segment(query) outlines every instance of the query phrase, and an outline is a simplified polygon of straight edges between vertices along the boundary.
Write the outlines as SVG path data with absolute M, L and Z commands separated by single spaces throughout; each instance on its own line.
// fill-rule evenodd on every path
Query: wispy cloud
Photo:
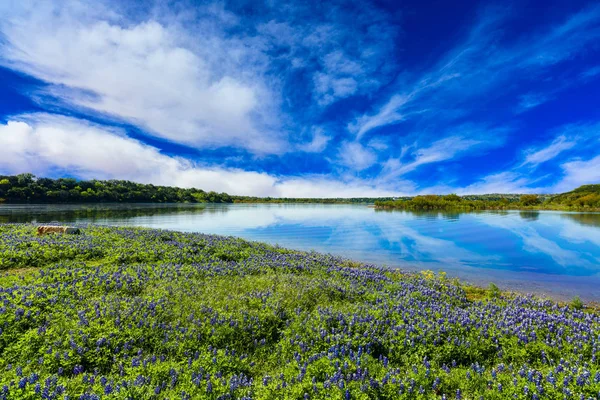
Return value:
M 392 157 L 387 160 L 378 179 L 387 182 L 392 181 L 398 177 L 411 172 L 425 165 L 458 159 L 465 156 L 468 152 L 477 150 L 479 153 L 502 144 L 509 129 L 504 128 L 488 128 L 469 125 L 463 125 L 443 132 L 442 139 L 437 140 L 426 146 L 419 147 L 415 145 L 402 147 L 399 157 Z
M 562 178 L 553 188 L 555 192 L 564 192 L 585 184 L 596 183 L 600 182 L 600 154 L 590 159 L 570 161 L 562 164 L 561 167 L 564 173 Z
M 327 146 L 331 139 L 331 137 L 325 134 L 323 127 L 313 127 L 312 131 L 312 135 L 309 142 L 302 143 L 297 146 L 298 150 L 310 153 L 319 153 L 323 151 Z
M 600 75 L 600 66 L 595 66 L 584 70 L 581 74 L 581 78 L 588 79 L 590 79 Z
M 528 93 L 523 95 L 519 96 L 520 101 L 519 102 L 518 112 L 522 112 L 536 107 L 549 101 L 553 99 L 553 96 L 543 93 Z
M 282 10 L 280 5 L 275 6 L 267 15 L 270 19 L 257 26 L 261 41 L 269 53 L 275 56 L 275 62 L 285 62 L 288 72 L 306 74 L 311 78 L 307 85 L 312 88 L 311 97 L 319 107 L 327 106 L 334 102 L 354 95 L 367 93 L 379 87 L 390 79 L 395 60 L 388 55 L 394 51 L 398 27 L 390 21 L 392 16 L 379 10 L 367 2 L 355 5 L 348 2 L 299 2 L 287 4 Z
M 539 76 L 548 68 L 567 61 L 583 51 L 592 43 L 600 38 L 600 7 L 591 7 L 571 16 L 562 23 L 511 44 L 499 44 L 502 37 L 501 25 L 510 17 L 510 12 L 488 12 L 483 15 L 465 40 L 449 53 L 435 66 L 429 71 L 408 81 L 399 82 L 400 91 L 390 96 L 389 100 L 372 113 L 362 115 L 349 125 L 350 130 L 360 137 L 371 130 L 405 120 L 410 116 L 423 114 L 430 110 L 455 109 L 468 100 L 478 99 L 485 101 L 503 94 L 505 87 L 498 94 L 492 91 L 509 80 L 516 81 L 526 81 Z M 537 94 L 537 104 L 542 98 L 543 94 Z M 535 103 L 530 100 L 525 103 L 531 106 Z
M 423 165 L 449 160 L 453 158 L 460 153 L 472 147 L 481 143 L 480 141 L 455 136 L 451 136 L 437 141 L 433 143 L 428 147 L 416 149 L 413 154 L 414 160 L 404 163 L 397 159 L 391 159 L 387 162 L 383 171 L 382 178 L 386 180 L 392 179 L 412 171 Z
M 377 160 L 377 155 L 373 150 L 363 146 L 357 142 L 344 142 L 341 146 L 338 155 L 339 159 L 338 163 L 353 170 L 361 171 L 373 165 Z
M 460 188 L 453 191 L 460 195 L 473 194 L 508 193 L 526 193 L 539 192 L 538 189 L 529 187 L 532 183 L 530 179 L 518 173 L 510 171 L 506 171 L 485 176 L 480 180 L 463 188 Z
M 560 135 L 551 142 L 548 146 L 537 149 L 531 149 L 527 150 L 525 159 L 521 165 L 522 166 L 526 165 L 535 166 L 553 159 L 554 158 L 564 151 L 573 148 L 577 144 L 576 141 L 567 139 L 565 135 Z
M 444 193 L 453 192 L 461 194 L 510 193 L 557 193 L 571 190 L 581 185 L 600 182 L 599 166 L 600 162 L 597 149 L 600 142 L 600 124 L 569 124 L 555 129 L 555 137 L 548 145 L 528 148 L 522 154 L 523 160 L 508 166 L 506 171 L 489 174 L 462 188 L 454 188 L 449 186 L 439 185 L 427 189 L 427 191 L 436 190 Z M 532 174 L 532 169 L 553 160 L 563 174 Z M 581 159 L 581 154 L 587 154 L 586 160 Z M 551 179 L 549 183 L 541 184 L 542 180 L 547 182 Z

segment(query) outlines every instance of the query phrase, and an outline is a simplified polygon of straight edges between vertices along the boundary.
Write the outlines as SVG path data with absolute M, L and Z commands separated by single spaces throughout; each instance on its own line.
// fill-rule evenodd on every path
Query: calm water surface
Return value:
M 237 236 L 252 240 L 268 242 L 291 248 L 327 252 L 362 261 L 414 270 L 424 269 L 441 270 L 473 283 L 487 285 L 491 280 L 502 288 L 548 295 L 562 300 L 578 295 L 587 300 L 600 301 L 600 213 L 533 212 L 529 211 L 454 213 L 418 213 L 398 211 L 378 211 L 363 205 L 236 204 L 232 205 L 120 205 L 0 205 L 0 222 L 38 222 L 89 223 L 126 226 L 137 226 Z

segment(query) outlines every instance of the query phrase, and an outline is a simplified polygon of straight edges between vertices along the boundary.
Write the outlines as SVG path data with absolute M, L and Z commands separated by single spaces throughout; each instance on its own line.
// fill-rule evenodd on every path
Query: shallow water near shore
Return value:
M 270 204 L 88 204 L 84 205 L 0 205 L 0 223 L 19 222 L 84 224 L 89 223 L 120 226 L 136 226 L 236 236 L 275 244 L 294 249 L 326 252 L 361 261 L 412 270 L 446 271 L 449 277 L 457 277 L 474 284 L 485 285 L 494 281 L 501 289 L 535 293 L 565 300 L 577 295 L 587 301 L 600 301 L 600 213 L 574 213 L 547 211 L 459 212 L 431 212 L 379 211 L 364 205 Z

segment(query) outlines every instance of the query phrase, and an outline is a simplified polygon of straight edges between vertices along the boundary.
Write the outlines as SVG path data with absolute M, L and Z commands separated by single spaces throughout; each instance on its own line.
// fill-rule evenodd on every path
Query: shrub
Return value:
M 571 302 L 571 307 L 577 310 L 579 310 L 583 309 L 584 305 L 582 301 L 579 296 L 577 296 L 573 298 Z
M 500 297 L 501 294 L 500 290 L 497 285 L 496 286 L 493 282 L 489 282 L 491 283 L 488 286 L 489 296 L 492 298 L 496 298 Z
M 534 194 L 525 194 L 520 197 L 520 203 L 524 206 L 531 206 L 540 204 L 541 202 L 538 196 Z

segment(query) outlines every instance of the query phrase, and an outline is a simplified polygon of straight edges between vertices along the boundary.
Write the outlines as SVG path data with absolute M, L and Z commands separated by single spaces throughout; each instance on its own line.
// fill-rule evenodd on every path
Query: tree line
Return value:
M 142 184 L 124 180 L 77 180 L 73 178 L 61 178 L 57 179 L 43 178 L 37 178 L 31 174 L 27 173 L 14 176 L 6 176 L 0 175 L 0 202 L 15 203 L 97 203 L 105 202 L 134 203 L 233 203 L 232 197 L 226 193 L 206 192 L 200 189 L 191 188 L 187 189 L 167 186 L 158 186 L 150 184 Z
M 149 184 L 142 184 L 124 180 L 79 180 L 72 178 L 38 178 L 29 173 L 12 176 L 0 175 L 0 203 L 139 203 L 289 203 L 318 203 L 329 204 L 354 203 L 373 204 L 376 199 L 372 198 L 285 198 L 242 196 L 236 196 L 193 188 L 182 188 Z M 390 197 L 382 200 L 391 200 Z
M 309 203 L 336 204 L 344 203 L 371 204 L 383 209 L 430 210 L 474 210 L 495 209 L 499 210 L 519 208 L 593 210 L 600 209 L 600 184 L 582 186 L 572 191 L 556 195 L 516 194 L 495 194 L 459 196 L 455 194 L 443 195 L 429 195 L 395 198 L 277 198 L 271 197 L 237 196 L 194 188 L 183 188 L 137 183 L 125 180 L 79 180 L 72 178 L 38 178 L 29 173 L 11 176 L 0 174 L 0 203 L 180 203 Z
M 443 195 L 424 195 L 388 201 L 375 201 L 375 207 L 385 209 L 426 210 L 497 210 L 520 209 L 546 209 L 569 210 L 595 210 L 600 209 L 600 184 L 586 185 L 569 192 L 556 195 L 540 195 L 534 194 L 512 195 L 503 195 L 499 194 L 475 196 L 459 196 L 455 194 Z

